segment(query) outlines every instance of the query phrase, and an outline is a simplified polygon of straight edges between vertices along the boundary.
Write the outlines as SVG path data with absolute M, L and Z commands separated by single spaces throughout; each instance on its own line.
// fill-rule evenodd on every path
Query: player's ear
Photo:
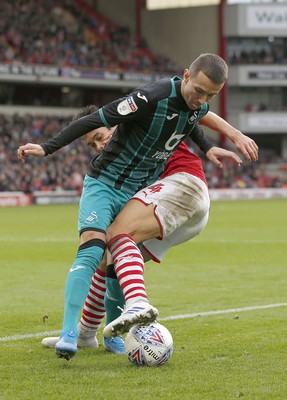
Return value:
M 184 70 L 183 78 L 186 83 L 189 79 L 190 77 L 190 75 L 189 70 L 187 69 Z

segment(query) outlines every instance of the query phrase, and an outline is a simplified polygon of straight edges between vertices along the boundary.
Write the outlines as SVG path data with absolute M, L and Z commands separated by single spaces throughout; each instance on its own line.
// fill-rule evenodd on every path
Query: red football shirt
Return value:
M 201 159 L 195 154 L 190 151 L 185 143 L 182 142 L 167 162 L 164 169 L 163 174 L 162 172 L 161 178 L 171 175 L 178 172 L 185 172 L 195 176 L 199 178 L 207 184 L 206 178 L 204 173 Z

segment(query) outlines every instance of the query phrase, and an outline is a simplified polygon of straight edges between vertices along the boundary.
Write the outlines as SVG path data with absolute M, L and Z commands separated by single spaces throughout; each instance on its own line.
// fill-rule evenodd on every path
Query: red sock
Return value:
M 105 315 L 104 300 L 106 289 L 106 278 L 105 273 L 98 269 L 93 276 L 92 281 L 84 306 L 80 323 L 85 330 L 97 330 L 99 327 Z
M 109 241 L 108 246 L 113 258 L 115 269 L 119 282 L 124 294 L 126 305 L 139 301 L 147 301 L 147 296 L 145 288 L 143 275 L 144 267 L 144 261 L 138 246 L 130 236 L 126 234 L 120 234 Z

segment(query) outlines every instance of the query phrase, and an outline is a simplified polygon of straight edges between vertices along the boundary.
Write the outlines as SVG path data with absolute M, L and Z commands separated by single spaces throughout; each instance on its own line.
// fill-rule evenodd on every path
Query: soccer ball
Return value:
M 145 325 L 135 326 L 127 333 L 125 341 L 125 351 L 130 362 L 138 366 L 157 366 L 165 364 L 171 357 L 173 352 L 173 340 L 171 335 L 167 328 L 158 323 L 155 322 L 149 325 Z

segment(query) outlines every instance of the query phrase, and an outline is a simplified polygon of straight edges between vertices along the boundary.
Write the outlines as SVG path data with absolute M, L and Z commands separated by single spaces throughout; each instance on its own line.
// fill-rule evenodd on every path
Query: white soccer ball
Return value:
M 173 339 L 167 328 L 158 323 L 154 322 L 153 324 L 147 325 L 135 326 L 127 333 L 125 341 L 125 351 L 130 362 L 138 366 L 157 366 L 165 364 L 171 357 L 173 352 Z

